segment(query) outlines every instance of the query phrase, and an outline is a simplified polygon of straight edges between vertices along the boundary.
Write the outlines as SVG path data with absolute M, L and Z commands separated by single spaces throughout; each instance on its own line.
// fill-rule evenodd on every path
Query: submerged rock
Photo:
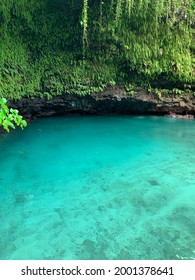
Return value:
M 23 204 L 27 202 L 32 199 L 33 199 L 33 195 L 29 193 L 16 193 L 14 196 L 15 202 L 18 204 Z
M 159 182 L 158 184 L 157 180 L 153 179 L 147 181 L 149 182 L 151 186 L 159 186 Z
M 16 194 L 15 197 L 15 202 L 20 204 L 21 203 L 25 203 L 27 200 L 26 195 L 24 194 Z

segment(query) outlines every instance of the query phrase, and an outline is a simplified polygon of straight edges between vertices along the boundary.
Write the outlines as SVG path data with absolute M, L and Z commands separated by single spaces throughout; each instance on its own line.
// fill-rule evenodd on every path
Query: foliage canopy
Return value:
M 84 94 L 96 91 L 100 91 L 107 85 L 132 83 L 141 84 L 163 83 L 171 87 L 194 87 L 195 77 L 195 51 L 194 32 L 195 22 L 194 18 L 195 0 L 109 0 L 105 1 L 81 0 L 1 0 L 0 11 L 0 96 L 17 99 L 26 96 L 30 97 L 38 94 L 49 98 L 64 91 Z

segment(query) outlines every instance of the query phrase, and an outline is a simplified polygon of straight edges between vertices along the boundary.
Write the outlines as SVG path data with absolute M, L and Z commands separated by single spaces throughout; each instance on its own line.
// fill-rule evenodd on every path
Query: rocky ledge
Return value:
M 36 97 L 32 99 L 28 98 L 23 98 L 22 100 L 9 102 L 10 106 L 18 109 L 20 113 L 28 120 L 30 120 L 39 117 L 43 117 L 57 115 L 70 114 L 74 113 L 81 114 L 126 114 L 157 115 L 168 115 L 171 117 L 177 117 L 191 119 L 195 117 L 195 96 L 188 93 L 180 95 L 172 94 L 170 95 L 166 94 L 166 95 L 147 93 L 147 91 L 139 88 L 136 93 L 130 94 L 125 94 L 123 89 L 116 87 L 112 87 L 101 93 L 96 93 L 84 96 L 65 93 L 59 96 L 54 96 L 50 101 L 45 98 Z
M 182 115 L 173 113 L 169 113 L 171 114 L 166 115 L 167 117 L 181 119 L 191 119 L 191 120 L 195 118 L 193 115 L 188 115 L 190 114 Z

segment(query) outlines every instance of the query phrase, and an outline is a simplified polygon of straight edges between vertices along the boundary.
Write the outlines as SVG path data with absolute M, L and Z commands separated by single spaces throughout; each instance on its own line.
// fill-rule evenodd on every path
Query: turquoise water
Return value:
M 157 259 L 195 259 L 195 122 L 157 117 L 135 117 L 123 116 L 121 117 L 67 117 L 51 118 L 34 121 L 23 131 L 17 130 L 5 137 L 1 137 L 0 144 L 1 163 L 0 174 L 0 259 Z

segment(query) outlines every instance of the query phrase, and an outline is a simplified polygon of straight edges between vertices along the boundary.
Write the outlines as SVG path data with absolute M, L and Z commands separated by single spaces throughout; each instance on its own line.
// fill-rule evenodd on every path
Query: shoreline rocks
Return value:
M 195 96 L 188 93 L 180 95 L 169 94 L 158 96 L 152 93 L 148 93 L 147 90 L 139 88 L 134 94 L 129 94 L 125 93 L 123 88 L 122 88 L 116 86 L 108 88 L 103 92 L 99 93 L 95 93 L 88 95 L 83 95 L 85 96 L 75 94 L 63 93 L 62 95 L 56 96 L 49 100 L 45 98 L 35 97 L 32 99 L 26 97 L 17 101 L 11 101 L 7 104 L 13 108 L 17 108 L 22 116 L 29 121 L 36 118 L 60 115 L 80 114 L 81 115 L 87 114 L 92 115 L 106 115 L 110 114 L 125 115 L 151 115 L 168 116 L 174 118 L 194 119 L 195 113 Z
M 183 115 L 173 113 L 169 113 L 171 114 L 165 115 L 170 118 L 183 119 L 194 120 L 195 118 L 194 116 L 189 114 Z

